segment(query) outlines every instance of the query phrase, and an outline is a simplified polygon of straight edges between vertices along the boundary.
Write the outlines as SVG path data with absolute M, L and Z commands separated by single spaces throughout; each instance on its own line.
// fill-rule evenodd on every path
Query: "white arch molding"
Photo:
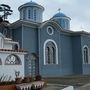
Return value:
M 44 65 L 46 65 L 46 59 L 45 55 L 46 57 L 45 52 L 45 47 L 48 42 L 53 42 L 55 44 L 56 50 L 56 64 L 58 64 L 58 49 L 57 45 L 55 41 L 51 39 L 47 39 L 44 43 L 43 49 L 44 61 Z
M 87 45 L 84 45 L 83 48 L 82 52 L 83 54 L 83 64 L 90 64 L 89 55 L 89 49 Z M 88 50 L 88 63 L 85 63 L 84 58 L 84 50 L 85 46 Z

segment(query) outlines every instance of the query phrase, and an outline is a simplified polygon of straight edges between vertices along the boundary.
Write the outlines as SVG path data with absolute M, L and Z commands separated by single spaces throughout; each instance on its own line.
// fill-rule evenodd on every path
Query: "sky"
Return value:
M 90 0 L 32 0 L 32 1 L 37 3 L 41 5 L 45 8 L 45 10 L 43 14 L 43 21 L 47 20 L 53 17 L 53 14 L 54 16 L 57 12 L 58 14 L 58 10 L 60 7 L 61 11 L 60 12 L 64 13 L 66 15 L 71 18 L 71 30 L 76 31 L 81 31 L 81 30 L 90 32 L 90 24 L 89 26 L 90 22 Z M 14 22 L 19 19 L 19 14 L 18 7 L 23 4 L 28 2 L 31 0 L 0 0 L 0 4 L 5 4 L 9 5 L 12 9 L 13 10 L 13 14 L 8 18 L 11 23 Z

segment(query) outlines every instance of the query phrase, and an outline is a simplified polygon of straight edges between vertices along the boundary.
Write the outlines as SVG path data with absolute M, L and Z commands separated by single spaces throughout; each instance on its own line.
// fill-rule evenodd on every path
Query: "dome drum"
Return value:
M 66 30 L 70 30 L 70 22 L 71 18 L 70 18 L 64 14 L 60 12 L 56 14 L 51 18 L 51 19 L 57 22 L 62 28 Z
M 41 23 L 42 21 L 42 16 L 44 9 L 45 8 L 40 5 L 36 3 L 31 1 L 32 2 L 29 2 L 20 6 L 18 9 L 20 13 L 20 19 L 25 20 L 29 20 L 35 22 Z

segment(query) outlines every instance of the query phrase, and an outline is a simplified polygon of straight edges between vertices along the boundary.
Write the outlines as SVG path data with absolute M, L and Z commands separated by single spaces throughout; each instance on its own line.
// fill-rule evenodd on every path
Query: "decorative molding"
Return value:
M 50 26 L 47 27 L 47 32 L 49 35 L 53 35 L 54 33 L 54 29 Z M 48 30 L 51 29 L 51 32 Z
M 90 64 L 89 57 L 89 49 L 87 45 L 84 45 L 82 49 L 83 60 L 83 64 Z M 88 51 L 88 63 L 85 63 L 84 60 L 84 48 L 87 47 Z
M 52 42 L 55 44 L 56 50 L 56 64 L 58 64 L 58 49 L 57 45 L 55 41 L 51 39 L 47 39 L 44 43 L 43 49 L 44 61 L 44 65 L 46 65 L 46 61 L 45 52 L 45 47 L 47 43 L 51 41 Z

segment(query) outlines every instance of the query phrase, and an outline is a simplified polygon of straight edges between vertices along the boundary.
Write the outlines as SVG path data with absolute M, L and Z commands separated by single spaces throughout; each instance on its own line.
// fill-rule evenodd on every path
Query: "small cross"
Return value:
M 31 1 L 32 3 L 32 0 Z
M 58 8 L 59 14 L 61 9 L 60 8 L 59 9 Z

